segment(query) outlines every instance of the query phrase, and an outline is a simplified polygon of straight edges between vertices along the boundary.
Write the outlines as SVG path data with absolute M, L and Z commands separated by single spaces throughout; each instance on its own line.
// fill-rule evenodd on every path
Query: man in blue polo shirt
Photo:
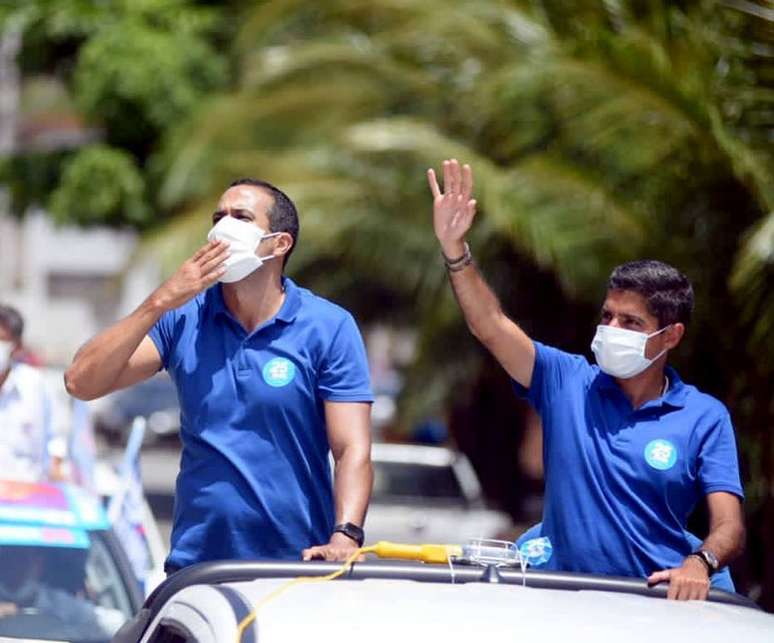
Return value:
M 93 338 L 78 352 L 65 377 L 68 392 L 82 399 L 92 399 L 138 382 L 165 368 L 176 383 L 180 400 L 182 456 L 178 479 L 168 572 L 205 560 L 270 558 L 283 559 L 303 558 L 345 559 L 363 542 L 362 528 L 372 482 L 370 455 L 370 403 L 372 399 L 365 348 L 351 314 L 283 277 L 284 265 L 298 238 L 298 218 L 294 204 L 282 191 L 263 181 L 244 179 L 231 184 L 219 201 L 207 243 L 133 313 Z M 329 449 L 335 461 L 335 480 L 330 480 Z
M 512 378 L 518 394 L 525 396 L 541 415 L 544 430 L 545 502 L 541 535 L 547 539 L 533 553 L 550 569 L 642 577 L 652 583 L 669 582 L 668 598 L 701 600 L 707 597 L 710 576 L 741 552 L 744 541 L 740 482 L 733 429 L 728 412 L 719 401 L 682 382 L 676 371 L 666 365 L 668 352 L 680 344 L 693 304 L 693 292 L 687 278 L 672 267 L 657 261 L 632 262 L 616 268 L 610 278 L 599 325 L 591 346 L 598 364 L 531 340 L 505 313 L 474 264 L 465 237 L 475 215 L 472 170 L 453 160 L 444 162 L 444 192 L 440 189 L 433 170 L 427 172 L 434 199 L 434 225 L 456 297 L 472 333 L 489 349 Z M 706 499 L 710 520 L 709 536 L 695 548 L 685 528 L 688 515 L 701 499 Z

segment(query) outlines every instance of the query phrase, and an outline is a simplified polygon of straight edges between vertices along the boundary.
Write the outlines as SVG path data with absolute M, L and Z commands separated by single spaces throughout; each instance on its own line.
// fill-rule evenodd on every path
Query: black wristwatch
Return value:
M 708 574 L 710 576 L 718 571 L 719 567 L 719 562 L 716 556 L 711 551 L 704 549 L 698 549 L 690 554 L 691 556 L 695 556 L 703 562 L 707 568 Z
M 350 522 L 346 522 L 335 525 L 333 532 L 336 533 L 341 533 L 353 540 L 357 543 L 358 547 L 362 547 L 364 542 L 364 530 L 359 526 Z

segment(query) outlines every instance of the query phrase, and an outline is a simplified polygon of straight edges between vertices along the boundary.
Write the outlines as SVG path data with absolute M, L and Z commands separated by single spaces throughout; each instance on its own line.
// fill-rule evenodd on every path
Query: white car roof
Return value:
M 401 580 L 370 579 L 357 581 L 340 581 L 297 584 L 276 595 L 260 607 L 252 627 L 257 639 L 264 643 L 291 641 L 340 642 L 344 632 L 367 641 L 441 640 L 445 643 L 467 642 L 485 637 L 503 641 L 516 640 L 550 643 L 570 642 L 619 643 L 683 642 L 701 636 L 702 643 L 728 643 L 733 640 L 748 643 L 770 643 L 774 632 L 774 616 L 745 607 L 707 602 L 680 602 L 611 592 L 556 590 L 490 583 L 440 584 Z M 263 579 L 222 585 L 236 591 L 253 607 L 287 584 L 287 579 Z M 197 602 L 209 601 L 204 586 L 193 586 L 177 594 L 180 604 L 196 610 Z M 229 641 L 222 616 L 217 617 L 219 634 L 212 641 Z
M 190 566 L 169 578 L 152 594 L 144 614 L 118 643 L 146 643 L 158 634 L 159 627 L 198 632 L 198 643 L 234 643 L 239 622 L 251 622 L 241 639 L 244 643 L 313 640 L 317 643 L 340 642 L 343 633 L 370 641 L 395 641 L 436 640 L 448 643 L 477 640 L 484 635 L 499 641 L 518 640 L 543 643 L 587 642 L 602 643 L 682 643 L 700 636 L 702 643 L 770 643 L 774 634 L 774 616 L 761 611 L 747 598 L 712 589 L 709 602 L 665 601 L 666 587 L 647 587 L 646 580 L 572 573 L 487 568 L 461 564 L 452 567 L 395 561 L 359 562 L 338 580 L 325 581 L 322 576 L 341 569 L 337 563 L 288 561 L 221 561 Z

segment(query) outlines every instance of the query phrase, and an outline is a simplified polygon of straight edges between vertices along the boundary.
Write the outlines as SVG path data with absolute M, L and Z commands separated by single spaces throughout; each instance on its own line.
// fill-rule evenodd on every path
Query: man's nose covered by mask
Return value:
M 642 372 L 666 352 L 666 348 L 653 358 L 649 359 L 645 357 L 645 350 L 648 339 L 665 331 L 669 325 L 653 333 L 649 334 L 606 325 L 599 325 L 591 346 L 596 358 L 597 363 L 602 371 L 614 377 L 625 379 L 633 377 Z
M 256 256 L 256 250 L 259 244 L 263 239 L 275 236 L 280 233 L 268 234 L 261 228 L 253 224 L 238 220 L 230 216 L 224 216 L 209 232 L 207 236 L 208 241 L 219 240 L 229 244 L 230 255 L 224 263 L 226 271 L 218 281 L 226 283 L 240 281 L 262 266 L 265 261 L 272 259 L 273 255 L 262 257 Z

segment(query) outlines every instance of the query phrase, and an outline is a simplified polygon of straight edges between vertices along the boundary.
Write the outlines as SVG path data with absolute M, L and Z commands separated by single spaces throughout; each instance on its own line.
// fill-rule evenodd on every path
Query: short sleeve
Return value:
M 347 313 L 338 327 L 329 345 L 321 362 L 318 373 L 318 393 L 325 401 L 355 402 L 373 402 L 373 397 L 370 384 L 368 363 L 364 344 L 357 326 L 351 314 Z
M 170 356 L 172 349 L 172 341 L 175 318 L 175 311 L 168 311 L 162 315 L 150 330 L 148 335 L 155 345 L 160 355 L 163 368 L 168 370 Z
M 731 419 L 727 412 L 725 412 L 702 437 L 697 458 L 698 474 L 698 480 L 704 495 L 714 492 L 724 491 L 732 493 L 743 499 L 744 495 L 741 486 L 735 437 Z
M 587 371 L 592 370 L 587 360 L 582 356 L 568 353 L 535 341 L 535 363 L 531 383 L 528 390 L 513 379 L 512 383 L 517 396 L 524 398 L 542 415 L 544 410 L 550 405 L 555 395 L 563 390 L 570 381 L 574 382 Z

